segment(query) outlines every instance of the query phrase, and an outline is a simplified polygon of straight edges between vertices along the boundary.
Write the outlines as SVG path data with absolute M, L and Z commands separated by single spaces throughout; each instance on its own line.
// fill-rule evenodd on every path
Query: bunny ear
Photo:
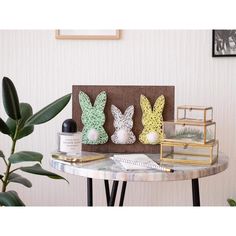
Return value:
M 153 113 L 154 112 L 155 113 L 162 113 L 164 108 L 165 102 L 165 97 L 162 95 L 158 97 L 154 105 Z
M 140 105 L 143 113 L 147 114 L 148 113 L 152 113 L 152 110 L 151 105 L 148 99 L 143 95 L 141 95 L 140 98 Z
M 120 110 L 114 105 L 111 105 L 111 111 L 113 116 L 115 120 L 120 120 L 122 116 L 122 114 Z
M 80 91 L 79 94 L 79 101 L 82 111 L 88 110 L 92 108 L 92 103 L 91 105 L 90 99 L 87 94 L 82 91 Z
M 100 110 L 103 111 L 105 107 L 107 98 L 106 92 L 104 91 L 102 91 L 102 92 L 98 94 L 95 101 L 94 106 L 95 107 Z
M 128 107 L 125 112 L 124 115 L 126 119 L 132 119 L 134 112 L 134 106 L 132 105 Z

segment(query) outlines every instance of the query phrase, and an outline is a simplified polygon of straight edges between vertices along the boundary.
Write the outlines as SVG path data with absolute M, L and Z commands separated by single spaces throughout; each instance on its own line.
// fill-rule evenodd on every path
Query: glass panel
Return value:
M 211 124 L 206 126 L 204 125 L 193 125 L 185 124 L 185 125 L 173 122 L 164 122 L 164 132 L 165 136 L 164 140 L 167 141 L 171 141 L 189 143 L 197 143 L 202 144 L 207 143 L 214 140 L 215 138 L 215 123 L 211 123 Z
M 201 162 L 206 164 L 210 164 L 211 162 L 211 150 L 213 146 L 213 161 L 217 158 L 218 154 L 218 141 L 217 141 L 211 145 L 203 146 L 193 146 L 177 145 L 173 143 L 173 145 L 169 144 L 162 143 L 162 157 L 165 161 L 165 158 L 174 161 L 178 162 L 179 161 L 189 163 L 194 163 Z
M 194 108 L 189 108 L 191 107 L 184 108 L 178 107 L 177 109 L 178 111 L 177 120 L 189 122 L 207 122 L 212 121 L 213 117 L 213 112 L 212 108 L 207 110 L 206 111 L 203 107 L 202 109 L 198 107 Z M 206 112 L 206 117 L 204 120 L 204 112 Z

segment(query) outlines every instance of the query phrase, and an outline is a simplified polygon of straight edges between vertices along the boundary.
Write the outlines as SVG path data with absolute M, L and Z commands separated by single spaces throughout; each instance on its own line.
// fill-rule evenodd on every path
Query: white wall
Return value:
M 236 198 L 236 186 L 235 182 L 236 174 L 235 146 L 236 134 L 235 112 L 236 102 L 236 58 L 211 58 L 211 30 L 123 30 L 121 40 L 92 40 L 88 41 L 84 40 L 55 40 L 54 30 L 46 31 L 9 31 L 1 30 L 0 35 L 0 77 L 7 76 L 14 80 L 21 101 L 30 102 L 35 111 L 61 96 L 70 92 L 73 84 L 162 85 L 176 85 L 176 105 L 185 104 L 210 105 L 214 106 L 214 118 L 217 123 L 217 134 L 220 141 L 220 149 L 230 156 L 230 165 L 228 170 L 220 174 L 200 180 L 201 201 L 203 205 L 226 205 L 226 199 L 232 196 Z M 42 177 L 31 176 L 33 186 L 30 190 L 13 184 L 11 188 L 17 189 L 20 195 L 27 205 L 86 205 L 86 181 L 82 178 L 64 174 L 66 178 L 70 181 L 70 185 L 62 181 L 55 181 Z M 191 188 L 189 180 L 180 182 L 150 183 L 128 183 L 125 205 L 191 205 Z M 17 146 L 17 150 L 32 150 L 44 153 L 44 167 L 50 169 L 49 164 L 50 152 L 56 148 L 56 134 L 61 128 L 61 124 L 64 119 L 71 117 L 71 102 L 66 109 L 54 120 L 41 126 L 36 127 L 33 135 L 22 140 Z M 94 197 L 95 205 L 105 205 L 105 199 L 103 181 L 95 181 Z M 1 134 L 0 149 L 9 149 L 9 139 Z M 0 116 L 5 118 L 2 103 L 1 105 Z

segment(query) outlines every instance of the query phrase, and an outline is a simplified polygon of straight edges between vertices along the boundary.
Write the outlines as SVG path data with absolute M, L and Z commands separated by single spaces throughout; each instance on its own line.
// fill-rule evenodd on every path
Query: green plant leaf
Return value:
M 12 164 L 23 162 L 29 162 L 27 161 L 32 162 L 41 162 L 41 161 L 43 157 L 44 156 L 40 153 L 36 152 L 24 151 L 20 151 L 22 152 L 18 152 L 11 155 L 8 160 Z
M 6 122 L 6 124 L 8 127 L 9 128 L 11 137 L 13 138 L 15 133 L 16 125 L 16 121 L 10 118 L 8 118 Z
M 0 132 L 2 132 L 4 134 L 10 135 L 11 133 L 11 132 L 6 123 L 0 118 Z
M 27 103 L 20 103 L 20 106 L 21 118 L 19 121 L 19 129 L 17 137 L 17 140 L 29 135 L 30 134 L 33 132 L 34 128 L 33 126 L 24 127 L 25 122 L 31 115 L 32 117 L 33 111 L 31 105 Z M 11 134 L 12 139 L 15 133 L 16 125 L 16 121 L 10 118 L 8 118 L 6 122 L 7 125 L 11 133 Z
M 20 103 L 20 105 L 21 119 L 19 121 L 19 128 L 25 127 L 24 126 L 24 125 L 27 119 L 31 116 L 32 116 L 33 112 L 33 110 L 30 104 L 26 103 Z
M 5 157 L 4 153 L 0 150 L 0 157 L 5 158 Z
M 43 169 L 40 164 L 36 164 L 33 166 L 26 167 L 22 167 L 19 169 L 25 172 L 33 174 L 46 176 L 53 179 L 63 179 L 69 183 L 65 178 L 54 173 Z
M 14 120 L 19 120 L 21 117 L 20 109 L 19 105 L 19 101 L 16 89 L 13 83 L 9 78 L 5 77 L 4 77 L 2 81 L 2 88 L 3 104 L 6 112 L 8 116 Z
M 18 140 L 31 134 L 34 130 L 34 126 L 29 126 L 25 127 L 19 131 L 18 135 L 17 136 L 17 140 Z
M 6 192 L 1 192 L 0 195 L 0 205 L 5 206 L 25 206 L 25 205 L 21 199 L 19 197 L 17 193 L 18 192 L 13 191 L 10 191 Z
M 18 183 L 23 185 L 29 188 L 33 187 L 32 186 L 32 183 L 27 179 L 26 178 L 21 176 L 21 175 L 15 173 L 11 173 L 9 176 L 9 177 L 8 181 L 11 182 Z
M 68 103 L 70 101 L 71 95 L 72 94 L 68 94 L 58 99 L 42 109 L 35 114 L 33 115 L 26 121 L 25 126 L 42 124 L 50 120 L 56 116 Z
M 232 199 L 227 199 L 228 204 L 231 206 L 236 206 L 236 201 Z

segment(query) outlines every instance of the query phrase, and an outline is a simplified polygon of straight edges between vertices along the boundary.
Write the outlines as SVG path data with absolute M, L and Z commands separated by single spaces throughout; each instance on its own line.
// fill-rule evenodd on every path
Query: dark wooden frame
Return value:
M 221 55 L 216 55 L 215 52 L 215 31 L 217 30 L 212 30 L 212 57 L 236 57 L 236 54 Z
M 107 103 L 104 111 L 106 115 L 106 121 L 104 127 L 109 137 L 109 141 L 107 143 L 98 145 L 87 145 L 83 144 L 83 150 L 87 151 L 109 153 L 160 153 L 160 145 L 145 145 L 139 142 L 138 137 L 143 129 L 142 122 L 141 124 L 142 113 L 140 105 L 140 95 L 142 94 L 146 96 L 149 100 L 153 106 L 155 101 L 157 97 L 163 94 L 165 97 L 165 105 L 163 115 L 164 120 L 174 120 L 174 104 L 175 86 L 105 86 L 101 86 L 73 85 L 73 101 L 72 110 L 73 118 L 77 123 L 79 132 L 83 127 L 81 120 L 81 110 L 78 97 L 79 91 L 82 91 L 88 94 L 93 104 L 97 95 L 102 91 L 106 91 L 107 95 Z M 132 130 L 134 133 L 137 139 L 134 144 L 120 145 L 114 144 L 110 139 L 115 130 L 113 126 L 113 117 L 110 110 L 111 104 L 113 104 L 120 108 L 122 112 L 130 105 L 134 105 L 135 109 L 133 120 L 134 120 L 134 126 Z

